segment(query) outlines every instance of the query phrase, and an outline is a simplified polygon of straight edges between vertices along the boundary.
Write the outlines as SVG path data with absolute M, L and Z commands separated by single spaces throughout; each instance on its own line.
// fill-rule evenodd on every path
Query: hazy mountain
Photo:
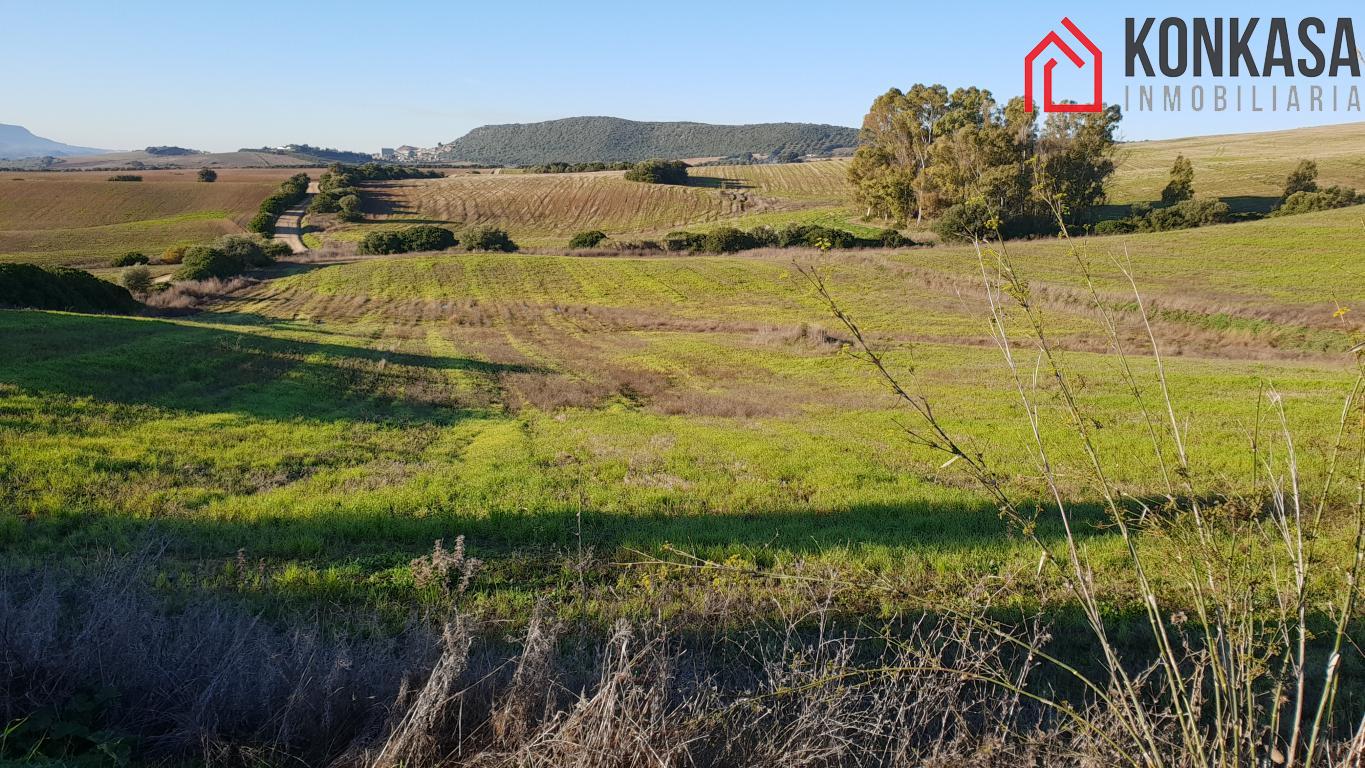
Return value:
M 638 161 L 653 158 L 673 159 L 728 156 L 752 153 L 792 152 L 817 155 L 857 145 L 858 130 L 846 127 L 803 123 L 772 123 L 741 125 L 719 125 L 689 122 L 641 122 L 609 117 L 576 117 L 537 123 L 489 125 L 476 128 L 461 138 L 438 148 L 443 159 L 485 164 L 527 165 L 551 162 Z
M 17 159 L 50 156 L 57 157 L 102 154 L 110 150 L 74 146 L 36 136 L 25 128 L 16 125 L 0 124 L 0 159 Z

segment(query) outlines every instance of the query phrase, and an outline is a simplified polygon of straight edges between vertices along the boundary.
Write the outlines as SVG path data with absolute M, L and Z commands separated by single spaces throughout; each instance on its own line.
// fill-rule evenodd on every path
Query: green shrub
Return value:
M 243 271 L 244 265 L 240 260 L 229 255 L 222 250 L 211 246 L 200 245 L 192 247 L 186 252 L 180 268 L 174 275 L 175 280 L 203 280 L 213 278 L 224 278 L 239 274 Z
M 361 212 L 361 201 L 359 195 L 351 194 L 341 197 L 337 202 L 337 211 L 341 220 L 349 222 L 357 222 L 362 220 L 363 216 Z
M 430 225 L 420 225 L 403 230 L 400 234 L 406 252 L 437 251 L 449 249 L 458 244 L 456 236 L 449 230 L 441 227 Z
M 1358 195 L 1354 189 L 1332 186 L 1315 191 L 1297 191 L 1287 197 L 1282 205 L 1273 212 L 1274 216 L 1292 215 L 1339 208 L 1357 204 L 1365 203 L 1365 195 Z
M 275 231 L 275 224 L 277 217 L 265 211 L 261 211 L 255 215 L 248 225 L 248 230 L 268 237 L 273 235 Z
M 198 181 L 208 183 L 215 182 L 218 177 L 217 173 L 213 169 L 207 168 L 203 168 L 198 171 L 197 176 Z
M 890 248 L 899 248 L 914 244 L 898 230 L 887 228 L 880 231 L 875 237 L 876 242 L 883 247 Z
M 951 206 L 933 223 L 933 230 L 943 242 L 961 242 L 984 237 L 994 231 L 995 223 L 986 206 L 976 200 Z
M 859 245 L 858 238 L 853 233 L 843 230 L 816 225 L 805 227 L 802 245 L 810 247 L 825 249 L 846 249 L 855 247 Z
M 694 251 L 700 248 L 705 236 L 700 234 L 683 231 L 675 231 L 666 234 L 663 242 L 665 250 L 672 252 Z
M 274 263 L 274 249 L 267 250 L 266 242 L 256 237 L 237 235 L 228 235 L 221 238 L 214 244 L 214 248 L 224 253 L 228 258 L 241 264 L 243 269 L 263 267 Z M 288 249 L 287 245 L 283 248 Z
M 120 283 L 133 294 L 146 294 L 152 286 L 152 276 L 150 270 L 145 266 L 131 266 L 120 275 Z
M 688 178 L 688 165 L 681 161 L 672 161 L 653 159 L 638 163 L 625 174 L 626 180 L 648 183 L 686 185 Z
M 570 239 L 568 245 L 569 249 L 584 249 L 598 247 L 607 237 L 606 233 L 600 230 L 591 230 L 576 233 Z
M 119 174 L 108 177 L 108 181 L 115 182 L 139 182 L 143 181 L 143 177 L 139 175 L 127 174 Z
M 149 263 L 148 257 L 140 252 L 128 252 L 112 259 L 110 263 L 111 267 L 124 267 L 136 265 L 144 265 Z
M 262 249 L 271 262 L 292 255 L 292 250 L 290 246 L 282 241 L 276 240 L 266 240 L 261 244 Z
M 795 223 L 786 225 L 776 232 L 774 245 L 783 248 L 787 248 L 807 245 L 807 234 L 812 227 Z
M 731 253 L 756 247 L 756 241 L 749 233 L 732 227 L 721 227 L 705 234 L 701 244 L 701 250 L 710 253 Z
M 99 279 L 87 272 L 61 267 L 42 267 L 31 264 L 16 263 L 12 264 L 0 264 L 0 305 L 13 307 L 82 312 L 136 312 L 141 306 L 125 288 Z
M 460 239 L 468 251 L 510 252 L 516 252 L 519 248 L 505 230 L 487 226 L 473 228 L 463 233 Z
M 1156 232 L 1192 228 L 1210 224 L 1223 223 L 1230 219 L 1230 210 L 1228 204 L 1212 199 L 1186 200 L 1169 207 L 1154 209 L 1140 222 L 1139 229 Z
M 1116 219 L 1100 221 L 1093 227 L 1093 233 L 1097 235 L 1111 235 L 1132 233 L 1137 230 L 1137 226 L 1132 219 L 1122 218 L 1124 219 Z
M 360 244 L 360 250 L 361 254 L 380 255 L 385 255 L 405 252 L 406 246 L 405 240 L 399 232 L 393 231 L 375 231 L 365 235 Z

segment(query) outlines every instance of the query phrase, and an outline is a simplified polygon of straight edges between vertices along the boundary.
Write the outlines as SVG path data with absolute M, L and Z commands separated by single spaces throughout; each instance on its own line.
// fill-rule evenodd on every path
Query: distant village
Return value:
M 441 162 L 445 160 L 444 153 L 444 147 L 420 148 L 408 145 L 404 145 L 394 148 L 383 148 L 372 157 L 377 160 L 392 162 L 412 162 L 416 163 L 429 162 Z

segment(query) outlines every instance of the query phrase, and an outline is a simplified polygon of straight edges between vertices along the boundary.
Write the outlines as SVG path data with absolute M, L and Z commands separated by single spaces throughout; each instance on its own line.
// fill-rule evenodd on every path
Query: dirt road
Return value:
M 314 195 L 319 191 L 317 181 L 312 181 L 309 185 L 306 195 L 303 200 L 280 215 L 276 224 L 274 239 L 281 241 L 289 245 L 293 253 L 298 254 L 309 250 L 302 240 L 303 228 L 303 219 Z

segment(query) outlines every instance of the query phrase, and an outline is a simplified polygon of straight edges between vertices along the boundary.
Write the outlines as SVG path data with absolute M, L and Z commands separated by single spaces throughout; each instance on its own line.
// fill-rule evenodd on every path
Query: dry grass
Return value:
M 183 242 L 203 242 L 224 234 L 241 233 L 262 200 L 273 191 L 284 171 L 224 169 L 215 183 L 197 183 L 193 171 L 151 171 L 142 173 L 142 183 L 109 183 L 106 173 L 0 173 L 0 260 L 75 265 L 104 265 L 112 257 L 134 249 L 154 257 L 166 248 Z

